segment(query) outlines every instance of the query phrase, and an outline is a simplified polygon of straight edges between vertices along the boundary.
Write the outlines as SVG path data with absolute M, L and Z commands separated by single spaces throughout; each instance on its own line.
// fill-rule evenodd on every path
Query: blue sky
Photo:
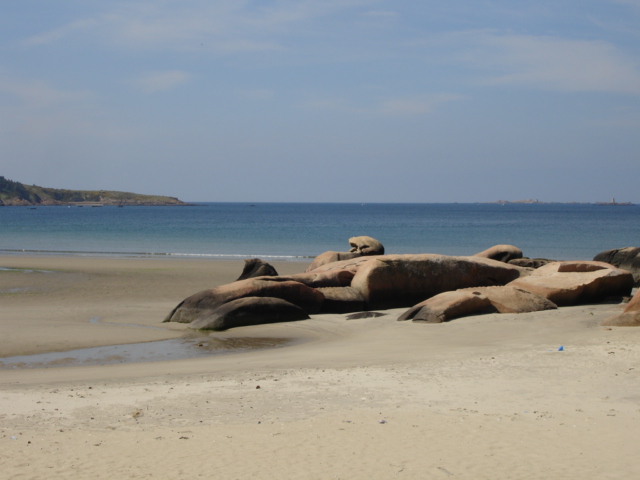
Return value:
M 466 202 L 536 198 L 546 201 L 640 201 L 640 0 L 435 1 L 333 0 L 300 1 L 186 0 L 92 1 L 4 0 L 0 6 L 0 175 L 29 184 L 76 189 L 107 189 L 170 195 L 192 201 L 427 202 Z

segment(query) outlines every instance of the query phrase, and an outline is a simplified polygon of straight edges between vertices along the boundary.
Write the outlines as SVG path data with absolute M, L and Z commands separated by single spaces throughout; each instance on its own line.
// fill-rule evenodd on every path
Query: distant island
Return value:
M 134 193 L 102 190 L 96 191 L 72 190 L 48 188 L 34 185 L 30 186 L 0 176 L 0 206 L 33 206 L 40 205 L 44 206 L 55 205 L 102 206 L 106 205 L 119 206 L 182 206 L 191 205 L 173 197 L 138 194 Z
M 586 202 L 544 202 L 537 199 L 527 199 L 523 200 L 510 201 L 506 200 L 498 200 L 494 202 L 487 202 L 493 204 L 503 204 L 501 205 L 510 204 L 583 204 L 587 205 L 592 203 Z M 615 201 L 614 197 L 610 202 L 595 202 L 595 205 L 608 206 L 634 206 L 635 204 L 629 202 L 619 203 Z

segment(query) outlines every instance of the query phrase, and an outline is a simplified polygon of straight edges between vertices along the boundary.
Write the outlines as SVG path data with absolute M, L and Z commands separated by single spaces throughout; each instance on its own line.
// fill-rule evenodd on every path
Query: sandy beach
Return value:
M 339 479 L 533 479 L 636 478 L 640 476 L 636 447 L 640 425 L 640 329 L 599 327 L 599 322 L 623 307 L 613 304 L 598 304 L 525 314 L 482 315 L 434 325 L 395 321 L 403 309 L 384 311 L 385 316 L 349 321 L 345 315 L 315 315 L 306 321 L 241 328 L 200 336 L 205 340 L 287 339 L 288 345 L 225 355 L 169 361 L 43 368 L 0 368 L 0 470 L 4 479 L 110 478 Z M 160 322 L 177 303 L 195 292 L 235 280 L 242 270 L 242 262 L 159 259 L 126 259 L 27 257 L 0 257 L 0 343 L 0 358 L 82 348 L 159 341 L 194 335 L 182 324 Z M 280 275 L 304 271 L 306 263 L 274 263 Z

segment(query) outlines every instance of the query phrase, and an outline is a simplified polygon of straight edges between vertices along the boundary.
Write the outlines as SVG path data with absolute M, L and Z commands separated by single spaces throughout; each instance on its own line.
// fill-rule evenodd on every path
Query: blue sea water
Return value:
M 57 255 L 113 257 L 147 257 L 162 256 L 216 259 L 241 259 L 258 257 L 267 260 L 307 261 L 326 250 L 348 251 L 348 237 L 363 235 L 373 236 L 384 244 L 387 253 L 436 253 L 450 255 L 471 255 L 496 244 L 512 244 L 522 249 L 525 256 L 558 259 L 592 259 L 595 254 L 608 249 L 640 245 L 640 206 L 603 206 L 587 204 L 412 204 L 203 203 L 195 206 L 177 207 L 36 207 L 0 207 L 0 255 Z

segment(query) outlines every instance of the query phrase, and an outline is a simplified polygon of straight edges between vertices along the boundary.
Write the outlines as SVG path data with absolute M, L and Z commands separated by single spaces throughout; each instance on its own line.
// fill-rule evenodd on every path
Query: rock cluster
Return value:
M 369 237 L 354 237 L 349 240 L 353 248 L 351 252 L 328 252 L 318 257 L 306 272 L 287 276 L 251 276 L 259 272 L 272 273 L 268 265 L 256 259 L 248 261 L 239 281 L 200 292 L 185 299 L 164 320 L 191 324 L 189 328 L 219 330 L 240 326 L 307 319 L 311 313 L 349 313 L 394 308 L 410 308 L 398 320 L 437 323 L 464 316 L 491 312 L 518 313 L 550 309 L 562 306 L 598 301 L 610 296 L 630 294 L 633 282 L 632 274 L 604 262 L 552 262 L 535 270 L 507 263 L 522 257 L 520 249 L 507 245 L 499 245 L 473 256 L 464 257 L 429 254 L 413 254 L 395 255 L 373 254 L 385 250 L 380 243 Z M 338 260 L 324 262 L 331 257 Z

